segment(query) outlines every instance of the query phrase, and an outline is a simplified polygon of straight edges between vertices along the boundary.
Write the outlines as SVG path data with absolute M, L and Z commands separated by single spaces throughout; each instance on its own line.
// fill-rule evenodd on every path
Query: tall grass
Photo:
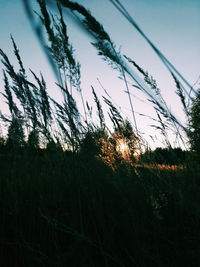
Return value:
M 186 129 L 171 112 L 158 87 L 154 78 L 133 60 L 117 51 L 113 42 L 103 27 L 86 8 L 74 2 L 61 0 L 57 4 L 58 16 L 54 16 L 48 9 L 44 0 L 38 0 L 40 11 L 39 16 L 47 34 L 47 54 L 58 78 L 57 85 L 63 97 L 59 102 L 51 98 L 43 76 L 37 74 L 31 70 L 28 74 L 23 65 L 19 50 L 12 36 L 13 49 L 18 63 L 18 69 L 12 65 L 4 51 L 0 50 L 3 67 L 4 87 L 3 95 L 8 105 L 10 114 L 6 115 L 1 113 L 1 119 L 7 127 L 7 136 L 0 137 L 0 266 L 86 266 L 93 267 L 128 266 L 167 266 L 199 266 L 200 215 L 199 210 L 200 193 L 199 164 L 195 162 L 191 151 L 174 150 L 171 146 L 166 129 L 171 126 L 182 139 L 181 129 L 185 131 Z M 68 35 L 62 6 L 82 15 L 79 19 L 86 29 L 92 34 L 96 41 L 93 45 L 109 64 L 118 70 L 124 82 L 133 116 L 133 125 L 124 116 L 108 95 L 100 99 L 92 86 L 92 90 L 98 121 L 93 121 L 93 110 L 88 102 L 83 97 L 81 85 L 81 69 Z M 151 151 L 140 135 L 135 118 L 132 100 L 127 81 L 128 76 L 137 83 L 138 88 L 148 95 L 155 108 L 160 126 L 156 126 L 163 132 L 168 148 Z M 167 61 L 186 115 L 189 111 L 183 88 L 178 78 L 178 74 Z M 84 115 L 80 114 L 75 98 L 75 90 L 79 93 L 82 100 Z M 114 129 L 109 130 L 102 102 L 107 106 L 109 117 Z M 138 81 L 133 74 L 132 66 L 140 73 L 144 80 Z M 172 168 L 163 168 L 154 163 L 180 165 Z M 34 82 L 30 82 L 29 75 L 33 76 Z M 123 14 L 129 19 L 128 15 L 123 9 Z M 120 1 L 110 1 L 116 4 Z

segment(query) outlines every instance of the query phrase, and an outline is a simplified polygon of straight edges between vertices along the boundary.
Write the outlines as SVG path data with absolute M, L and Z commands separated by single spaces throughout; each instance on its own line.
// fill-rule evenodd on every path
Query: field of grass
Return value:
M 9 266 L 112 266 L 198 266 L 200 251 L 199 245 L 200 235 L 199 225 L 200 221 L 200 211 L 199 207 L 200 199 L 200 166 L 189 166 L 185 169 L 176 170 L 151 169 L 139 167 L 135 168 L 122 163 L 117 169 L 113 170 L 98 159 L 68 152 L 47 153 L 43 151 L 43 153 L 13 155 L 7 154 L 1 155 L 0 168 L 0 193 L 1 197 L 0 208 L 1 215 L 0 232 L 1 241 L 0 246 L 0 266 Z
M 50 97 L 44 78 L 30 71 L 35 83 L 30 81 L 14 39 L 11 37 L 15 54 L 20 69 L 15 69 L 6 54 L 0 48 L 0 54 L 3 66 L 4 80 L 4 95 L 10 114 L 0 114 L 1 121 L 8 133 L 0 138 L 0 266 L 4 267 L 65 267 L 119 267 L 153 267 L 200 266 L 200 173 L 198 139 L 198 131 L 181 124 L 170 111 L 154 79 L 131 59 L 122 57 L 101 24 L 82 6 L 69 1 L 58 1 L 58 17 L 52 17 L 43 0 L 38 0 L 41 20 L 47 32 L 48 42 L 47 56 L 51 59 L 52 66 L 58 78 L 58 85 L 64 98 L 58 103 Z M 97 39 L 94 45 L 98 51 L 110 65 L 118 71 L 126 87 L 134 125 L 124 118 L 110 98 L 102 97 L 109 110 L 108 114 L 113 127 L 112 131 L 108 129 L 104 110 L 93 87 L 92 90 L 98 118 L 98 122 L 92 120 L 92 110 L 89 103 L 83 98 L 80 82 L 80 65 L 74 56 L 74 50 L 68 39 L 62 5 L 84 16 L 82 22 L 87 31 Z M 159 125 L 158 130 L 162 131 L 167 147 L 151 151 L 138 131 L 127 78 L 135 80 L 127 63 L 138 71 L 149 89 L 137 82 L 137 86 L 146 94 L 156 111 Z M 157 49 L 156 51 L 163 62 L 170 70 L 177 87 L 177 93 L 189 118 L 190 109 L 186 104 L 184 91 L 177 72 Z M 184 152 L 181 148 L 172 148 L 167 133 L 168 125 L 174 130 L 182 145 L 186 145 L 189 139 L 190 145 Z M 74 99 L 74 90 L 81 95 L 84 115 L 81 115 Z M 199 114 L 196 110 L 198 102 L 193 107 L 196 120 L 199 124 Z M 127 19 L 131 22 L 130 17 L 126 14 Z M 196 103 L 192 98 L 190 103 Z M 40 37 L 43 44 L 44 40 Z

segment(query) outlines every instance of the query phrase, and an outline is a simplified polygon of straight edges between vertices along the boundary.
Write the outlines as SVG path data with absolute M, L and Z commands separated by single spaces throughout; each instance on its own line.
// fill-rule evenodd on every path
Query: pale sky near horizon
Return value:
M 200 50 L 199 46 L 200 40 L 200 1 L 196 0 L 121 0 L 121 1 L 142 29 L 154 43 L 175 66 L 192 85 L 196 81 L 200 74 Z M 92 13 L 103 25 L 118 48 L 125 54 L 137 62 L 142 68 L 150 73 L 156 80 L 168 104 L 175 114 L 184 124 L 184 118 L 179 100 L 174 93 L 175 87 L 172 79 L 161 62 L 152 50 L 144 40 L 136 31 L 119 13 L 112 5 L 109 0 L 78 0 L 77 2 L 90 9 Z M 12 51 L 12 47 L 10 39 L 10 33 L 15 39 L 21 54 L 24 64 L 27 69 L 31 68 L 37 73 L 42 72 L 50 89 L 50 94 L 56 98 L 58 93 L 57 89 L 53 86 L 55 79 L 52 71 L 49 67 L 48 63 L 32 30 L 23 8 L 22 1 L 7 0 L 0 0 L 0 47 L 9 57 L 14 64 L 15 60 Z M 77 57 L 82 67 L 82 85 L 84 97 L 92 102 L 91 89 L 91 85 L 95 86 L 98 96 L 105 94 L 96 79 L 98 78 L 117 104 L 122 107 L 123 112 L 131 119 L 127 95 L 124 92 L 125 88 L 123 82 L 117 79 L 118 74 L 114 71 L 97 55 L 97 51 L 89 44 L 92 40 L 68 18 L 66 18 L 69 33 L 69 37 L 75 49 Z M 143 113 L 151 116 L 155 116 L 155 111 L 151 108 L 149 103 L 145 104 L 133 97 L 134 107 L 139 130 L 144 133 L 145 138 L 151 142 L 148 135 L 157 136 L 159 140 L 159 133 L 154 130 L 150 125 L 155 123 L 136 113 Z M 146 101 L 146 96 L 136 89 L 132 88 L 130 92 Z M 0 109 L 4 109 L 3 98 L 0 96 Z M 0 93 L 3 91 L 3 84 L 0 79 Z M 36 7 L 36 1 L 31 0 L 35 9 Z M 161 141 L 157 141 L 156 145 L 161 145 Z M 0 64 L 0 69 L 2 69 L 2 64 Z

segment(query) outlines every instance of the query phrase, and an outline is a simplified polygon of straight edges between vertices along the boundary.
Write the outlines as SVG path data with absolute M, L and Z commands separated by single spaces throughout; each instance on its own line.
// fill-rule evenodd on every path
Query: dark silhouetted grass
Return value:
M 200 233 L 199 226 L 200 214 L 199 210 L 200 194 L 200 167 L 196 165 L 180 170 L 149 169 L 142 167 L 132 167 L 128 164 L 122 163 L 114 171 L 99 160 L 89 155 L 77 154 L 70 152 L 39 150 L 34 154 L 26 151 L 16 154 L 1 154 L 0 169 L 0 215 L 1 219 L 0 228 L 0 266 L 7 266 L 129 266 L 199 266 L 199 245 Z

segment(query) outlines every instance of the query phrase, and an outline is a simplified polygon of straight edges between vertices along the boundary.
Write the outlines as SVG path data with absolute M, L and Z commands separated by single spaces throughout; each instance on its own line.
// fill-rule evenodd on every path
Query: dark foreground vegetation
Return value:
M 1 221 L 0 226 L 0 266 L 80 266 L 170 266 L 198 266 L 200 261 L 200 231 L 199 227 L 200 221 L 199 205 L 200 201 L 200 166 L 188 166 L 184 169 L 174 170 L 150 169 L 139 167 L 132 167 L 128 164 L 122 163 L 114 170 L 96 158 L 77 153 L 54 151 L 54 153 L 46 151 L 31 153 L 27 152 L 1 155 L 0 166 L 0 193 L 1 197 L 0 208 Z
M 182 125 L 169 109 L 154 79 L 131 59 L 120 54 L 104 29 L 85 7 L 67 0 L 59 2 L 56 8 L 57 15 L 53 16 L 48 10 L 44 0 L 39 0 L 41 25 L 37 24 L 35 28 L 43 47 L 48 48 L 46 52 L 58 80 L 57 84 L 61 91 L 63 98 L 58 102 L 51 98 L 43 76 L 30 71 L 32 76 L 31 82 L 25 69 L 16 44 L 11 36 L 13 46 L 19 69 L 15 69 L 6 54 L 0 49 L 1 61 L 3 65 L 4 89 L 3 95 L 8 106 L 9 114 L 0 113 L 1 124 L 5 134 L 0 137 L 0 266 L 5 267 L 85 267 L 153 267 L 200 266 L 200 172 L 199 157 L 200 149 L 199 110 L 200 94 L 190 87 L 187 95 L 180 78 L 189 85 L 158 49 L 153 48 L 170 72 L 176 84 L 176 91 L 181 101 L 188 120 L 186 125 Z M 74 56 L 74 50 L 69 41 L 62 6 L 69 9 L 95 41 L 93 45 L 101 56 L 117 71 L 124 82 L 129 99 L 133 121 L 133 126 L 128 119 L 124 119 L 110 97 L 103 97 L 113 129 L 109 130 L 103 108 L 94 88 L 92 88 L 98 119 L 94 120 L 91 106 L 82 95 L 80 65 Z M 149 103 L 153 104 L 157 117 L 156 128 L 162 132 L 167 147 L 152 151 L 144 141 L 138 129 L 128 84 L 133 84 L 148 97 Z M 167 134 L 170 127 L 185 149 L 173 148 Z M 74 98 L 74 91 L 80 96 L 84 117 L 79 111 Z M 139 83 L 131 71 L 131 67 L 138 71 L 147 87 Z M 34 29 L 34 19 L 31 15 L 28 2 L 24 1 Z M 46 30 L 48 39 L 43 38 L 41 24 Z M 123 13 L 130 23 L 134 24 L 128 14 Z M 174 166 L 167 168 L 159 164 Z

